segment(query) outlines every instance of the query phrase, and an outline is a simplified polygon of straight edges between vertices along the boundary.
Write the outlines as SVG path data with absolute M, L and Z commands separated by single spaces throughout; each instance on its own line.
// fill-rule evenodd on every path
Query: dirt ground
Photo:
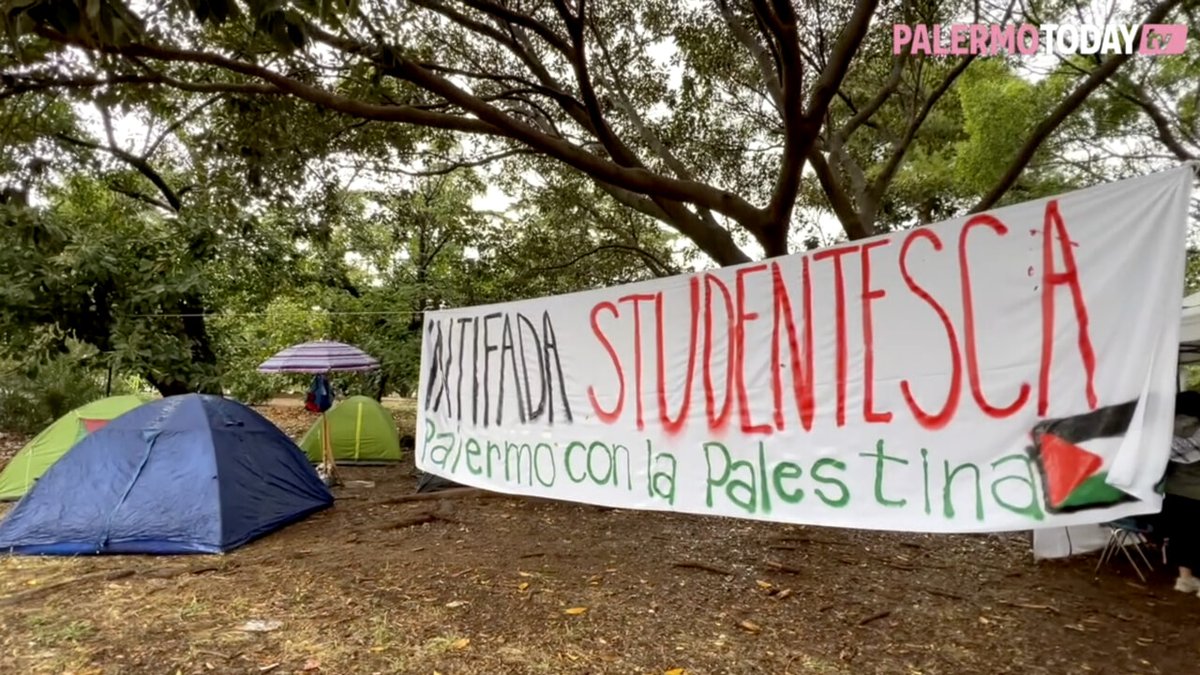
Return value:
M 335 507 L 225 556 L 113 557 L 66 559 L 0 557 L 0 673 L 507 673 L 856 673 L 1200 673 L 1200 598 L 1174 592 L 1165 569 L 1144 586 L 1119 562 L 1094 575 L 1095 557 L 1035 564 L 1025 536 L 924 536 L 785 526 L 731 519 L 605 509 L 492 495 L 397 502 L 415 490 L 415 471 L 409 462 L 400 467 L 346 469 L 346 479 L 374 481 L 374 487 L 344 487 Z M 281 401 L 262 411 L 297 438 L 313 418 Z M 412 408 L 396 411 L 402 425 L 412 426 Z M 0 451 L 19 447 L 21 439 L 0 438 Z M 245 631 L 251 621 L 266 622 L 266 631 Z

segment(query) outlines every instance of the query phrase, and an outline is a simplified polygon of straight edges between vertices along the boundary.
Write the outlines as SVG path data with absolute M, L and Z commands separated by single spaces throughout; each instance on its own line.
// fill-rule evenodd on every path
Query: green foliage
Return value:
M 380 361 L 381 371 L 370 374 L 353 373 L 337 374 L 330 379 L 340 395 L 360 394 L 374 397 L 382 388 L 385 395 L 393 392 L 402 396 L 414 396 L 420 378 L 421 316 L 413 307 L 421 307 L 420 295 L 414 288 L 404 284 L 397 284 L 391 287 L 383 286 L 366 289 L 361 298 L 343 296 L 328 308 L 332 311 L 356 311 L 365 313 L 332 316 L 332 334 L 334 339 L 359 347 Z
M 956 169 L 959 181 L 970 190 L 983 191 L 996 182 L 1016 154 L 1029 130 L 1039 120 L 1043 105 L 1036 86 L 1014 75 L 1001 61 L 984 61 L 966 72 L 959 82 L 957 92 L 962 105 L 967 140 L 960 143 L 956 156 Z
M 231 396 L 246 403 L 261 403 L 280 392 L 295 389 L 306 379 L 302 377 L 259 373 L 256 367 L 281 349 L 302 342 L 330 337 L 330 321 L 328 315 L 312 310 L 320 300 L 319 289 L 309 289 L 312 293 L 297 292 L 291 295 L 277 297 L 268 304 L 263 316 L 232 316 L 215 318 L 210 322 L 218 345 L 218 359 L 222 369 L 222 382 Z
M 100 367 L 95 350 L 73 341 L 69 351 L 44 361 L 24 364 L 9 362 L 5 365 L 0 361 L 0 429 L 23 434 L 34 434 L 71 410 L 104 396 L 104 370 Z
M 423 310 L 557 294 L 672 274 L 694 261 L 697 248 L 669 227 L 658 202 L 602 184 L 536 149 L 489 131 L 472 152 L 453 130 L 368 120 L 331 104 L 271 93 L 245 71 L 183 58 L 137 62 L 97 51 L 143 33 L 147 44 L 222 54 L 375 111 L 409 109 L 458 115 L 465 109 L 421 84 L 405 60 L 416 61 L 524 124 L 555 131 L 560 141 L 606 156 L 582 110 L 557 106 L 564 96 L 582 96 L 564 55 L 540 45 L 525 57 L 422 6 L 365 8 L 346 0 L 187 0 L 147 13 L 149 30 L 116 0 L 22 0 L 5 6 L 11 49 L 0 53 L 0 314 L 0 356 L 26 366 L 61 358 L 75 340 L 97 351 L 118 373 L 178 390 L 223 389 L 242 400 L 260 401 L 282 389 L 307 387 L 308 378 L 257 374 L 257 363 L 290 344 L 325 337 L 354 344 L 380 358 L 385 368 L 377 376 L 339 375 L 334 382 L 343 393 L 413 392 L 418 380 Z M 868 231 L 896 229 L 960 215 L 996 183 L 1038 123 L 1078 84 L 1091 62 L 1071 59 L 1040 80 L 1030 80 L 1013 59 L 977 58 L 910 134 L 925 101 L 955 70 L 958 59 L 894 59 L 886 26 L 893 22 L 950 23 L 977 7 L 956 2 L 882 3 L 821 128 L 822 154 Z M 653 173 L 706 183 L 760 206 L 775 186 L 785 132 L 766 71 L 744 39 L 762 34 L 745 3 L 617 0 L 589 5 L 587 51 L 599 106 L 612 133 Z M 1004 201 L 1022 200 L 1146 168 L 1151 162 L 1094 160 L 1091 146 L 1132 134 L 1155 136 L 1142 106 L 1106 87 L 1045 142 Z M 1135 60 L 1130 80 L 1168 94 L 1173 125 L 1195 143 L 1200 57 L 1194 41 L 1184 56 Z M 795 4 L 805 57 L 802 79 L 814 82 L 854 4 Z M 791 242 L 814 246 L 822 239 L 814 221 L 830 213 L 830 191 L 813 176 L 803 178 Z M 144 78 L 146 62 L 172 80 L 202 86 L 44 86 L 41 81 L 81 76 Z M 896 73 L 895 91 L 838 149 L 836 136 Z M 491 185 L 507 191 L 517 203 L 504 215 L 480 213 L 473 204 Z M 34 26 L 65 32 L 96 59 L 80 59 L 32 32 Z M 99 118 L 138 122 L 148 131 L 143 144 L 100 130 Z M 562 19 L 549 3 L 503 6 L 560 29 Z M 451 168 L 455 161 L 493 152 L 507 157 L 482 171 Z M 742 245 L 752 236 L 730 218 L 716 217 Z M 1066 3 L 1037 7 L 1047 22 L 1073 9 Z M 337 40 L 369 35 L 371 49 L 343 49 Z M 455 9 L 490 26 L 478 2 Z M 553 88 L 528 69 L 529 58 L 544 66 Z M 407 174 L 418 164 L 433 173 L 419 179 Z M 692 205 L 693 218 L 714 218 Z
M 626 179 L 613 182 L 608 172 L 587 168 L 590 199 L 618 200 L 621 209 L 671 225 L 721 264 L 745 257 L 735 244 L 755 237 L 777 253 L 769 232 L 799 230 L 792 241 L 812 241 L 814 216 L 837 212 L 849 237 L 954 216 L 1003 184 L 1012 202 L 1077 184 L 1087 173 L 1063 157 L 1088 149 L 1085 127 L 1114 134 L 1141 114 L 1132 106 L 1086 107 L 1046 137 L 1035 134 L 1036 125 L 1070 97 L 1096 63 L 1083 57 L 1067 60 L 1041 81 L 1031 81 L 1012 58 L 896 58 L 886 26 L 895 23 L 951 24 L 973 15 L 978 22 L 1047 23 L 1081 20 L 1075 3 L 1055 2 L 1007 7 L 954 0 L 879 3 L 826 111 L 801 125 L 798 110 L 784 110 L 785 97 L 804 108 L 819 100 L 858 3 L 793 3 L 777 18 L 764 3 L 613 0 L 570 9 L 546 3 L 374 4 L 363 6 L 353 0 L 197 0 L 168 3 L 163 11 L 138 7 L 145 22 L 115 0 L 21 0 L 6 13 L 6 24 L 38 67 L 55 74 L 74 69 L 116 77 L 144 77 L 148 63 L 177 87 L 227 90 L 206 103 L 205 121 L 184 125 L 179 134 L 190 175 L 172 177 L 199 187 L 188 207 L 217 219 L 237 210 L 237 220 L 250 220 L 231 195 L 294 206 L 289 188 L 331 183 L 335 171 L 312 160 L 339 156 L 398 166 L 416 154 L 443 158 L 460 151 L 457 134 L 470 133 L 488 152 L 503 152 L 511 181 L 531 167 L 552 179 L 590 153 Z M 97 95 L 177 121 L 195 98 L 143 82 L 139 86 L 103 88 Z M 775 196 L 790 196 L 792 175 L 785 146 L 804 150 L 819 136 L 818 150 L 832 169 L 801 180 L 796 207 L 762 209 Z M 51 29 L 98 58 L 85 67 L 43 46 Z M 644 168 L 658 178 L 682 179 L 694 193 L 678 201 L 657 181 L 628 175 Z M 558 187 L 551 180 L 522 188 L 521 198 L 542 199 Z M 1020 147 L 1032 140 L 1042 146 L 1027 167 L 1015 161 Z M 128 35 L 144 35 L 145 54 L 120 54 Z M 315 214 L 314 237 L 332 219 L 319 208 L 293 214 Z M 1135 21 L 1147 10 L 1141 6 L 1119 12 L 1120 20 Z M 626 243 L 603 241 L 605 262 Z M 1185 81 L 1165 60 L 1164 77 Z M 1186 119 L 1195 105 L 1183 100 L 1178 108 Z M 579 33 L 574 30 L 572 11 L 581 12 Z M 1014 186 L 1000 177 L 1022 173 Z M 694 234 L 724 228 L 717 237 Z M 1092 171 L 1099 161 L 1079 161 Z
M 1193 248 L 1188 248 L 1186 260 L 1185 283 L 1184 294 L 1185 296 L 1200 292 L 1200 250 Z
M 645 278 L 654 272 L 645 260 L 669 260 L 668 239 L 652 221 L 630 216 L 575 178 L 555 196 L 539 192 L 522 207 L 529 226 L 514 234 L 510 223 L 487 218 L 471 206 L 485 186 L 472 172 L 458 171 L 387 191 L 351 192 L 330 183 L 250 207 L 220 196 L 235 194 L 237 182 L 226 172 L 213 173 L 217 181 L 189 196 L 195 206 L 171 215 L 125 194 L 139 186 L 137 179 L 114 192 L 110 182 L 74 173 L 43 187 L 45 205 L 3 208 L 6 226 L 0 233 L 0 325 L 14 338 L 0 347 L 12 359 L 50 358 L 72 339 L 86 343 L 115 365 L 118 377 L 131 374 L 157 383 L 184 382 L 187 390 L 222 389 L 242 401 L 259 402 L 282 390 L 304 390 L 309 377 L 258 374 L 255 367 L 278 350 L 303 341 L 325 338 L 356 344 L 381 360 L 384 371 L 375 376 L 344 375 L 335 380 L 340 391 L 373 395 L 380 391 L 412 394 L 419 380 L 421 311 L 428 308 L 508 300 Z M 211 363 L 199 358 L 187 322 L 202 321 L 215 353 Z M 203 159 L 216 167 L 222 150 L 209 147 Z M 124 176 L 118 168 L 107 174 L 108 181 Z M 205 312 L 208 318 L 183 315 Z
M 488 229 L 476 242 L 481 254 L 474 273 L 467 279 L 471 302 L 495 302 L 526 297 L 537 297 L 642 280 L 679 273 L 680 267 L 672 251 L 681 240 L 657 222 L 623 207 L 576 173 L 556 172 L 550 167 L 540 167 L 551 177 L 546 188 L 525 191 L 520 183 L 513 186 L 514 191 L 524 195 L 508 215 L 510 220 Z
M 63 186 L 50 189 L 48 207 L 11 207 L 0 213 L 5 227 L 0 232 L 0 325 L 12 339 L 0 346 L 0 356 L 21 360 L 44 358 L 64 347 L 66 337 L 82 341 L 100 351 L 113 354 L 123 368 L 152 377 L 180 379 L 202 387 L 205 379 L 212 376 L 203 363 L 197 363 L 182 318 L 166 321 L 146 316 L 180 311 L 190 297 L 203 292 L 204 281 L 194 237 L 189 237 L 185 221 L 157 218 L 141 205 L 105 188 L 95 180 L 74 175 Z M 63 338 L 44 344 L 49 353 L 31 353 L 32 331 L 50 328 Z
M 19 35 L 29 31 L 34 25 L 41 24 L 77 40 L 86 45 L 124 45 L 134 41 L 144 33 L 144 23 L 123 3 L 110 0 L 84 0 L 80 2 L 69 0 L 11 0 L 5 4 L 6 11 L 0 14 L 0 22 L 14 47 Z

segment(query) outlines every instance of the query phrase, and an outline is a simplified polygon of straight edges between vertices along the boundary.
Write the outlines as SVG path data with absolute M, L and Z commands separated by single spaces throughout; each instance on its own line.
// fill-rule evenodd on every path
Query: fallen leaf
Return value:
M 456 640 L 451 644 L 451 648 L 459 650 L 464 649 L 468 646 L 470 642 L 470 638 L 461 638 Z
M 581 615 L 587 611 L 587 607 L 573 607 L 573 608 L 566 609 L 564 613 L 568 615 Z
M 528 589 L 530 585 L 529 582 L 523 582 L 518 585 L 518 589 L 519 591 L 523 591 Z
M 534 575 L 533 574 L 526 572 L 518 572 L 518 575 L 522 577 L 531 577 Z
M 282 626 L 282 622 L 275 620 L 250 620 L 237 629 L 245 632 L 269 632 L 277 630 Z
M 456 600 L 457 601 L 452 601 L 446 604 L 445 606 L 452 609 L 464 606 L 469 602 Z
M 773 588 L 773 584 L 769 582 L 761 580 L 757 580 L 756 583 L 759 587 L 765 589 L 769 589 Z
M 383 646 L 373 646 L 368 650 L 374 653 L 378 653 L 383 651 L 387 648 Z
M 665 671 L 664 675 L 687 675 L 687 671 L 682 668 L 675 668 Z
M 740 627 L 750 632 L 757 633 L 761 631 L 761 627 L 757 624 L 749 620 L 745 620 L 739 623 Z
M 794 592 L 790 589 L 783 589 L 777 594 L 773 597 L 777 600 L 781 600 L 787 598 Z

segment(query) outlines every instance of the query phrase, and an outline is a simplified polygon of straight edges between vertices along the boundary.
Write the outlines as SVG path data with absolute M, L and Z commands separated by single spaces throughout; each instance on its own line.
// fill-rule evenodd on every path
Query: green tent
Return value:
M 123 395 L 101 399 L 82 406 L 64 415 L 36 436 L 15 455 L 0 474 L 0 500 L 19 500 L 43 473 L 80 440 L 90 433 L 102 427 L 110 421 L 152 399 L 149 395 Z
M 399 461 L 401 456 L 398 433 L 394 420 L 388 410 L 372 398 L 364 396 L 353 396 L 338 403 L 326 413 L 331 447 L 335 462 L 351 464 L 389 463 Z M 319 418 L 302 439 L 299 444 L 311 461 L 317 463 L 322 462 L 323 434 L 324 424 Z

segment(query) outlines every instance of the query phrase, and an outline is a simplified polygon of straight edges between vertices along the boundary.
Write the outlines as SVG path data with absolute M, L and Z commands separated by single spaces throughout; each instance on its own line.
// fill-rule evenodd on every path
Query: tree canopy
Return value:
M 956 128 L 968 147 L 952 163 L 970 176 L 953 196 L 976 212 L 1000 203 L 1014 188 L 1036 191 L 1037 178 L 1021 183 L 1053 135 L 1133 57 L 1123 53 L 1066 64 L 1033 97 L 1021 91 L 1026 85 L 996 62 L 965 55 L 950 60 L 891 56 L 891 23 L 951 23 L 957 20 L 1050 22 L 1079 12 L 1073 3 L 1040 2 L 1031 9 L 956 1 L 717 0 L 710 2 L 609 0 L 418 0 L 398 6 L 385 0 L 188 0 L 134 7 L 117 0 L 20 0 L 5 15 L 6 28 L 27 65 L 9 78 L 8 88 L 174 89 L 201 94 L 234 93 L 270 106 L 282 96 L 307 102 L 342 118 L 414 127 L 473 140 L 463 162 L 477 164 L 493 160 L 545 160 L 587 176 L 595 187 L 626 207 L 669 225 L 720 265 L 747 261 L 746 236 L 768 256 L 787 254 L 806 207 L 831 209 L 851 239 L 939 214 L 940 205 L 904 203 L 907 169 L 928 172 Z M 1133 23 L 1163 23 L 1183 0 L 1138 3 L 1124 18 Z M 999 148 L 980 136 L 1003 136 Z M 978 121 L 984 110 L 999 127 Z
M 1036 67 L 1017 58 L 893 54 L 891 23 L 1078 22 L 1088 6 L 1077 2 L 993 3 L 952 0 L 609 0 L 418 0 L 400 5 L 382 0 L 196 0 L 133 4 L 116 0 L 9 0 L 0 16 L 5 32 L 0 48 L 0 327 L 10 339 L 0 347 L 0 370 L 21 377 L 67 377 L 66 361 L 102 381 L 109 371 L 141 378 L 163 392 L 224 390 L 252 400 L 269 395 L 284 383 L 252 373 L 256 364 L 286 344 L 325 337 L 357 343 L 386 362 L 381 379 L 343 381 L 368 393 L 411 390 L 416 385 L 421 315 L 426 309 L 548 295 L 678 273 L 694 265 L 728 265 L 909 227 L 1162 167 L 1200 154 L 1200 52 L 1194 40 L 1183 55 L 1136 60 L 1127 54 L 1064 57 Z M 1092 22 L 1194 22 L 1197 5 L 1181 0 L 1147 0 Z M 499 192 L 514 200 L 496 213 L 479 206 L 481 197 Z

